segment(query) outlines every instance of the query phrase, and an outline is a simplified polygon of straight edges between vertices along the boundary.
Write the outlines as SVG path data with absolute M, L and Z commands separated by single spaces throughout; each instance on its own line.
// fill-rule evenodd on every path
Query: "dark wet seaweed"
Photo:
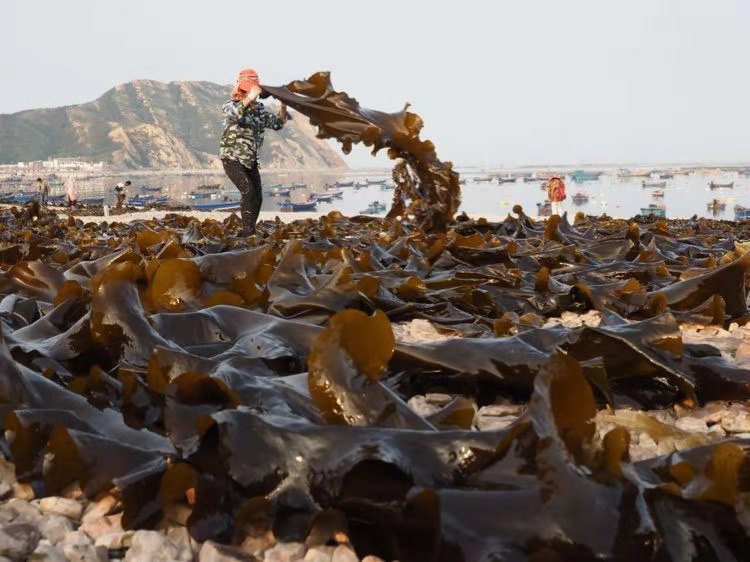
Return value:
M 257 237 L 239 238 L 239 220 L 201 221 L 176 215 L 128 224 L 10 218 L 3 223 L 0 282 L 0 399 L 5 439 L 19 475 L 39 496 L 57 494 L 76 484 L 89 496 L 112 489 L 121 497 L 127 527 L 153 527 L 172 513 L 188 511 L 187 525 L 194 538 L 239 543 L 259 525 L 287 540 L 326 535 L 334 525 L 350 538 L 357 552 L 401 560 L 663 560 L 744 559 L 749 545 L 745 525 L 748 443 L 739 439 L 633 464 L 628 457 L 629 433 L 619 426 L 596 440 L 592 416 L 607 404 L 654 408 L 750 398 L 750 374 L 724 358 L 714 347 L 684 343 L 679 325 L 747 323 L 748 255 L 741 225 L 702 220 L 643 223 L 580 217 L 538 224 L 521 213 L 498 223 L 462 219 L 442 233 L 390 219 L 347 219 L 334 212 L 316 221 L 264 222 Z M 474 430 L 477 408 L 503 399 L 528 404 L 527 412 L 505 430 Z M 460 336 L 426 344 L 395 341 L 391 323 L 428 318 L 441 332 Z M 406 404 L 416 393 L 443 392 L 456 398 L 425 418 Z M 602 314 L 599 326 L 543 327 L 548 319 L 594 309 Z

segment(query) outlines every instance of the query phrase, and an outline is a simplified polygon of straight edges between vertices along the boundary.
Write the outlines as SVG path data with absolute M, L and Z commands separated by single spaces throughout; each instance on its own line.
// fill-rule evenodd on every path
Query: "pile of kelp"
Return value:
M 88 497 L 112 490 L 122 498 L 125 527 L 149 528 L 166 519 L 183 521 L 194 538 L 238 544 L 251 534 L 272 531 L 278 540 L 348 536 L 360 557 L 370 553 L 399 561 L 505 560 L 733 560 L 748 559 L 749 441 L 732 440 L 635 463 L 628 459 L 629 433 L 619 427 L 598 438 L 592 417 L 607 404 L 645 409 L 750 398 L 750 372 L 735 367 L 712 346 L 683 344 L 679 323 L 747 323 L 748 267 L 747 226 L 702 220 L 643 223 L 577 217 L 574 225 L 558 216 L 539 224 L 520 213 L 499 223 L 461 219 L 444 234 L 428 234 L 408 223 L 331 213 L 317 221 L 265 222 L 250 241 L 238 237 L 240 225 L 234 214 L 222 223 L 169 214 L 164 220 L 98 224 L 6 212 L 0 216 L 0 322 L 0 388 L 5 452 L 14 462 L 19 480 L 30 484 L 37 496 L 58 495 L 78 485 Z M 509 399 L 529 405 L 524 415 L 504 430 L 478 431 L 474 422 L 478 407 Z M 426 318 L 443 331 L 461 336 L 430 343 L 396 343 L 390 323 Z M 426 418 L 406 406 L 410 397 L 428 392 L 450 393 L 454 400 Z M 599 327 L 542 327 L 548 318 L 595 309 L 603 314 Z

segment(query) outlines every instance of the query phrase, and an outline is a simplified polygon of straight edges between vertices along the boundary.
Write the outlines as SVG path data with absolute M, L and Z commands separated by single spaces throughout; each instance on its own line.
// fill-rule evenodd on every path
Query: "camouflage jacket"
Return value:
M 220 159 L 237 160 L 245 166 L 250 168 L 257 163 L 259 154 L 264 138 L 264 130 L 268 128 L 279 131 L 285 123 L 280 117 L 265 109 L 262 103 L 256 103 L 246 108 L 241 100 L 229 100 L 222 107 L 224 118 L 224 129 L 220 144 Z

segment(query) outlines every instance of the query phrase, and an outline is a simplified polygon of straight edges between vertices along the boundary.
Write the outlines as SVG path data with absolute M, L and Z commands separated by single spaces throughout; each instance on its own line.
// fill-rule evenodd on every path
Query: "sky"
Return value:
M 244 1 L 102 0 L 0 0 L 1 113 L 89 102 L 115 85 L 135 79 L 196 80 L 231 83 L 241 68 L 255 67 L 265 84 L 279 85 L 323 69 L 331 71 L 333 83 L 370 108 L 396 112 L 408 101 L 425 122 L 423 137 L 432 139 L 441 158 L 460 166 L 492 167 L 537 164 L 707 162 L 750 162 L 750 74 L 748 70 L 750 7 L 749 0 L 412 0 L 364 2 L 353 0 L 288 0 L 282 3 Z M 347 160 L 354 167 L 386 166 L 386 157 L 372 158 L 366 150 L 357 150 Z

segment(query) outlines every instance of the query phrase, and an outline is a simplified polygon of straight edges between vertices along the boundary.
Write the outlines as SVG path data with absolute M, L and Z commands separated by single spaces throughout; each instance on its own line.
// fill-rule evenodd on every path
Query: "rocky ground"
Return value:
M 360 560 L 349 545 L 346 536 L 337 536 L 326 544 L 306 543 L 277 543 L 270 532 L 246 539 L 242 545 L 231 547 L 209 541 L 201 544 L 191 540 L 183 520 L 172 521 L 155 530 L 124 531 L 121 525 L 122 507 L 116 497 L 108 494 L 88 502 L 78 489 L 72 489 L 62 497 L 34 498 L 32 489 L 15 481 L 13 464 L 0 458 L 0 561 L 13 560 L 100 562 L 194 561 L 203 562 L 258 561 L 277 562 L 356 562 Z M 631 435 L 630 457 L 636 461 L 734 437 L 750 437 L 750 405 L 743 403 L 711 402 L 699 408 L 680 406 L 663 410 L 601 409 L 596 418 L 597 433 L 601 439 L 615 424 L 627 428 Z M 683 326 L 683 341 L 710 344 L 720 349 L 724 357 L 739 365 L 750 367 L 750 327 L 732 325 L 729 330 L 700 326 Z M 480 430 L 506 427 L 523 415 L 525 406 L 507 402 L 484 406 L 477 411 L 474 424 Z M 441 332 L 427 320 L 415 320 L 393 325 L 397 339 L 404 342 L 433 341 L 456 336 Z M 453 399 L 451 395 L 435 393 L 413 397 L 408 404 L 423 416 L 434 413 Z M 549 324 L 561 323 L 569 327 L 599 324 L 599 313 L 592 312 L 585 315 L 565 314 Z M 367 555 L 362 562 L 379 562 L 379 558 Z
M 122 506 L 113 495 L 105 495 L 92 502 L 86 501 L 78 490 L 72 490 L 64 497 L 50 497 L 37 500 L 27 487 L 16 483 L 12 464 L 3 459 L 0 463 L 0 490 L 4 499 L 0 505 L 0 561 L 93 562 L 121 561 L 136 562 L 226 562 L 264 560 L 270 562 L 356 562 L 360 560 L 347 543 L 346 537 L 338 537 L 341 543 L 323 545 L 308 543 L 276 543 L 271 535 L 249 538 L 241 546 L 229 547 L 209 541 L 200 544 L 191 539 L 185 526 L 174 521 L 156 530 L 124 531 L 121 526 Z M 378 557 L 366 556 L 362 562 L 382 562 Z

